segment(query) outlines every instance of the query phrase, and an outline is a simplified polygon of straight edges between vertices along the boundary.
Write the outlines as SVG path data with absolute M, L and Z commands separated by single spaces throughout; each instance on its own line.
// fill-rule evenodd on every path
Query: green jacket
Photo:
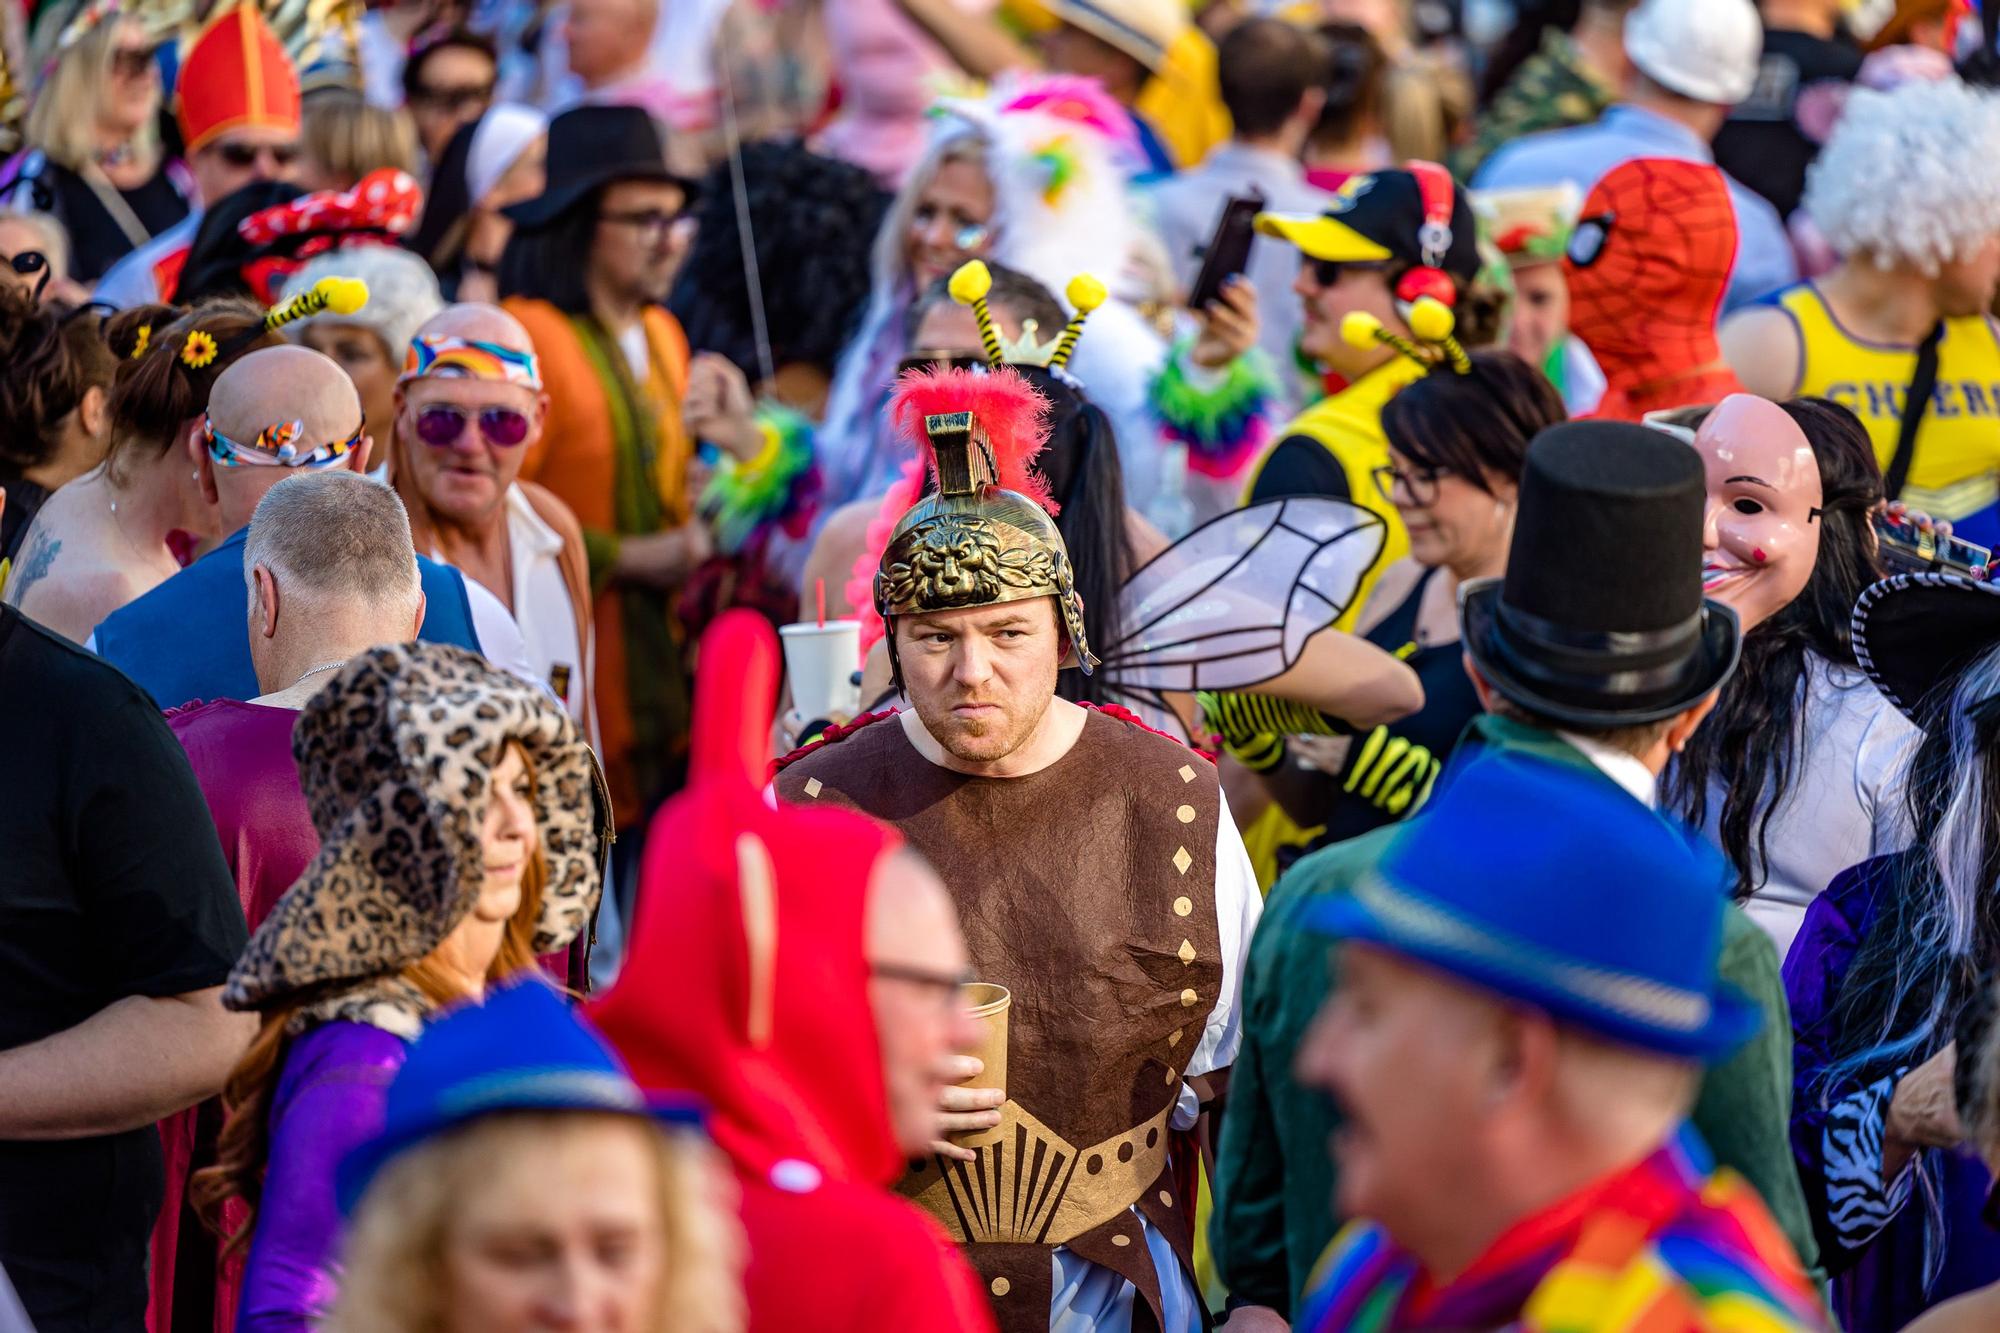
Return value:
M 1289 1315 L 1315 1264 L 1337 1230 L 1331 1204 L 1336 1183 L 1327 1143 L 1339 1115 L 1323 1093 L 1296 1085 L 1292 1075 L 1293 1055 L 1329 987 L 1327 940 L 1296 927 L 1302 906 L 1317 895 L 1342 892 L 1379 859 L 1398 827 L 1389 825 L 1302 858 L 1272 889 L 1251 945 L 1243 985 L 1243 1040 L 1231 1074 L 1217 1160 L 1210 1244 L 1219 1275 L 1237 1301 L 1271 1306 Z M 1726 1062 L 1708 1071 L 1691 1119 L 1721 1165 L 1733 1167 L 1754 1185 L 1809 1270 L 1817 1274 L 1817 1249 L 1787 1137 L 1792 1095 L 1792 1032 L 1778 960 L 1768 937 L 1739 910 L 1729 909 L 1719 972 L 1765 1009 L 1766 1021 L 1760 1033 Z M 1486 714 L 1472 722 L 1465 745 L 1484 745 L 1597 772 L 1581 752 L 1551 733 Z

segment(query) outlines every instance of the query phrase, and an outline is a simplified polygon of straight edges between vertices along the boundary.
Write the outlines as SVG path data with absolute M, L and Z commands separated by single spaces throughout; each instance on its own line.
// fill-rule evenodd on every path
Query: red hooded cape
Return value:
M 663 807 L 649 829 L 631 945 L 619 982 L 587 1010 L 647 1090 L 690 1090 L 711 1104 L 711 1133 L 738 1169 L 750 1255 L 745 1281 L 752 1331 L 992 1330 L 992 1316 L 974 1272 L 931 1218 L 886 1187 L 906 1168 L 891 1131 L 863 949 L 866 896 L 873 867 L 901 842 L 895 832 L 849 811 L 771 808 L 761 794 L 778 672 L 777 641 L 764 619 L 737 610 L 717 619 L 701 642 L 690 787 Z

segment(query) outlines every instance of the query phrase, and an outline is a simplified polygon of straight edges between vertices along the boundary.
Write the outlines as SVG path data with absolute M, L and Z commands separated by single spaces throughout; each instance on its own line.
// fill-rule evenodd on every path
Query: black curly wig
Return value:
M 890 198 L 863 169 L 809 152 L 796 141 L 778 139 L 744 146 L 744 177 L 774 366 L 805 363 L 830 375 L 868 300 L 871 288 L 870 249 Z M 729 164 L 724 161 L 704 181 L 694 213 L 699 228 L 667 304 L 683 325 L 693 349 L 713 351 L 731 359 L 754 382 L 761 378 Z

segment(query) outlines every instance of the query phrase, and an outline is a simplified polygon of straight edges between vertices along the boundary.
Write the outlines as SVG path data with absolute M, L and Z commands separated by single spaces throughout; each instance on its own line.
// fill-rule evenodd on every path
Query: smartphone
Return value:
M 1953 535 L 1940 542 L 1935 529 L 1922 529 L 1909 515 L 1878 512 L 1873 521 L 1879 541 L 1882 564 L 1887 573 L 1943 572 L 1984 579 L 1991 565 L 1992 553 L 1986 548 Z
M 1217 299 L 1225 282 L 1244 271 L 1255 235 L 1254 218 L 1266 203 L 1262 194 L 1253 190 L 1249 196 L 1231 196 L 1226 203 L 1214 232 L 1201 252 L 1202 264 L 1188 298 L 1188 309 L 1202 310 Z

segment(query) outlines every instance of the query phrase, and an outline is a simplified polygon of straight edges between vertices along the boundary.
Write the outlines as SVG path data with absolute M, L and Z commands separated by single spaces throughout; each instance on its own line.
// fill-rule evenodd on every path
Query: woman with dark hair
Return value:
M 1831 1308 L 1845 1329 L 1900 1329 L 1929 1306 L 2000 1279 L 2000 1234 L 1984 1219 L 1994 1178 L 1967 1138 L 1953 1095 L 1977 1052 L 1967 1016 L 2000 959 L 2000 587 L 1944 574 L 1895 575 L 1866 589 L 1853 612 L 1854 656 L 1882 696 L 1924 732 L 1900 780 L 1911 836 L 1907 850 L 1869 860 L 1840 874 L 1808 908 L 1784 973 L 1795 1034 L 1792 1145 L 1831 1285 Z
M 186 314 L 165 306 L 141 306 L 106 320 L 103 338 L 116 364 L 107 399 L 108 447 L 103 463 L 50 495 L 22 540 L 22 553 L 5 594 L 8 601 L 47 627 L 81 644 L 104 618 L 175 574 L 196 543 L 214 538 L 212 511 L 192 474 L 203 415 L 215 377 L 249 351 L 281 342 L 279 335 L 262 330 L 263 309 L 243 302 L 214 302 Z
M 1350 176 L 1368 173 L 1394 163 L 1385 134 L 1384 91 L 1389 65 L 1380 45 L 1366 29 L 1354 23 L 1326 23 L 1318 30 L 1327 48 L 1328 64 L 1322 87 L 1325 100 L 1319 117 L 1308 135 L 1302 154 L 1307 182 L 1329 192 L 1338 190 Z
M 748 144 L 742 154 L 748 218 L 754 240 L 773 383 L 757 383 L 764 373 L 757 345 L 739 221 L 727 163 L 717 167 L 703 185 L 692 213 L 696 234 L 667 304 L 685 328 L 692 349 L 721 353 L 751 379 L 755 391 L 816 419 L 823 414 L 835 369 L 871 290 L 870 248 L 890 199 L 861 168 L 813 154 L 795 142 Z
M 1866 431 L 1848 409 L 1823 399 L 1796 399 L 1777 406 L 1740 394 L 1706 415 L 1693 439 L 1709 473 L 1709 517 L 1703 579 L 1710 595 L 1737 610 L 1744 632 L 1741 664 L 1667 777 L 1666 800 L 1706 832 L 1732 863 L 1747 913 L 1772 935 L 1782 959 L 1812 900 L 1842 869 L 1906 844 L 1895 784 L 1915 731 L 1860 671 L 1849 634 L 1852 610 L 1863 589 L 1880 577 L 1870 515 L 1881 499 L 1881 479 Z
M 461 27 L 445 26 L 420 34 L 414 39 L 402 73 L 403 95 L 421 149 L 427 161 L 437 162 L 458 129 L 482 118 L 492 101 L 498 76 L 496 49 L 491 38 Z
M 14 557 L 24 541 L 30 521 L 53 492 L 103 461 L 109 427 L 108 394 L 119 361 L 105 340 L 104 321 L 95 307 L 40 306 L 28 290 L 0 287 L 0 362 L 9 368 L 0 382 L 0 490 L 6 491 L 6 508 L 0 515 L 0 561 Z
M 422 215 L 406 244 L 431 265 L 448 300 L 492 302 L 498 298 L 497 270 L 514 226 L 501 210 L 539 195 L 546 181 L 547 116 L 532 107 L 509 103 L 492 107 L 472 123 L 459 127 L 433 164 Z
M 1256 773 L 1294 821 L 1304 828 L 1322 827 L 1313 845 L 1342 841 L 1403 817 L 1420 807 L 1465 727 L 1482 709 L 1462 663 L 1457 592 L 1469 581 L 1503 574 L 1513 528 L 1516 492 L 1530 441 L 1543 429 L 1566 419 L 1561 399 L 1544 375 L 1507 351 L 1477 350 L 1463 375 L 1442 366 L 1391 397 L 1381 415 L 1391 461 L 1374 473 L 1378 489 L 1408 526 L 1411 554 L 1385 569 L 1370 591 L 1352 632 L 1408 664 L 1422 683 L 1424 702 L 1418 711 L 1362 734 L 1323 714 L 1325 736 L 1278 738 L 1235 723 L 1230 695 L 1206 710 L 1221 724 L 1232 756 Z

